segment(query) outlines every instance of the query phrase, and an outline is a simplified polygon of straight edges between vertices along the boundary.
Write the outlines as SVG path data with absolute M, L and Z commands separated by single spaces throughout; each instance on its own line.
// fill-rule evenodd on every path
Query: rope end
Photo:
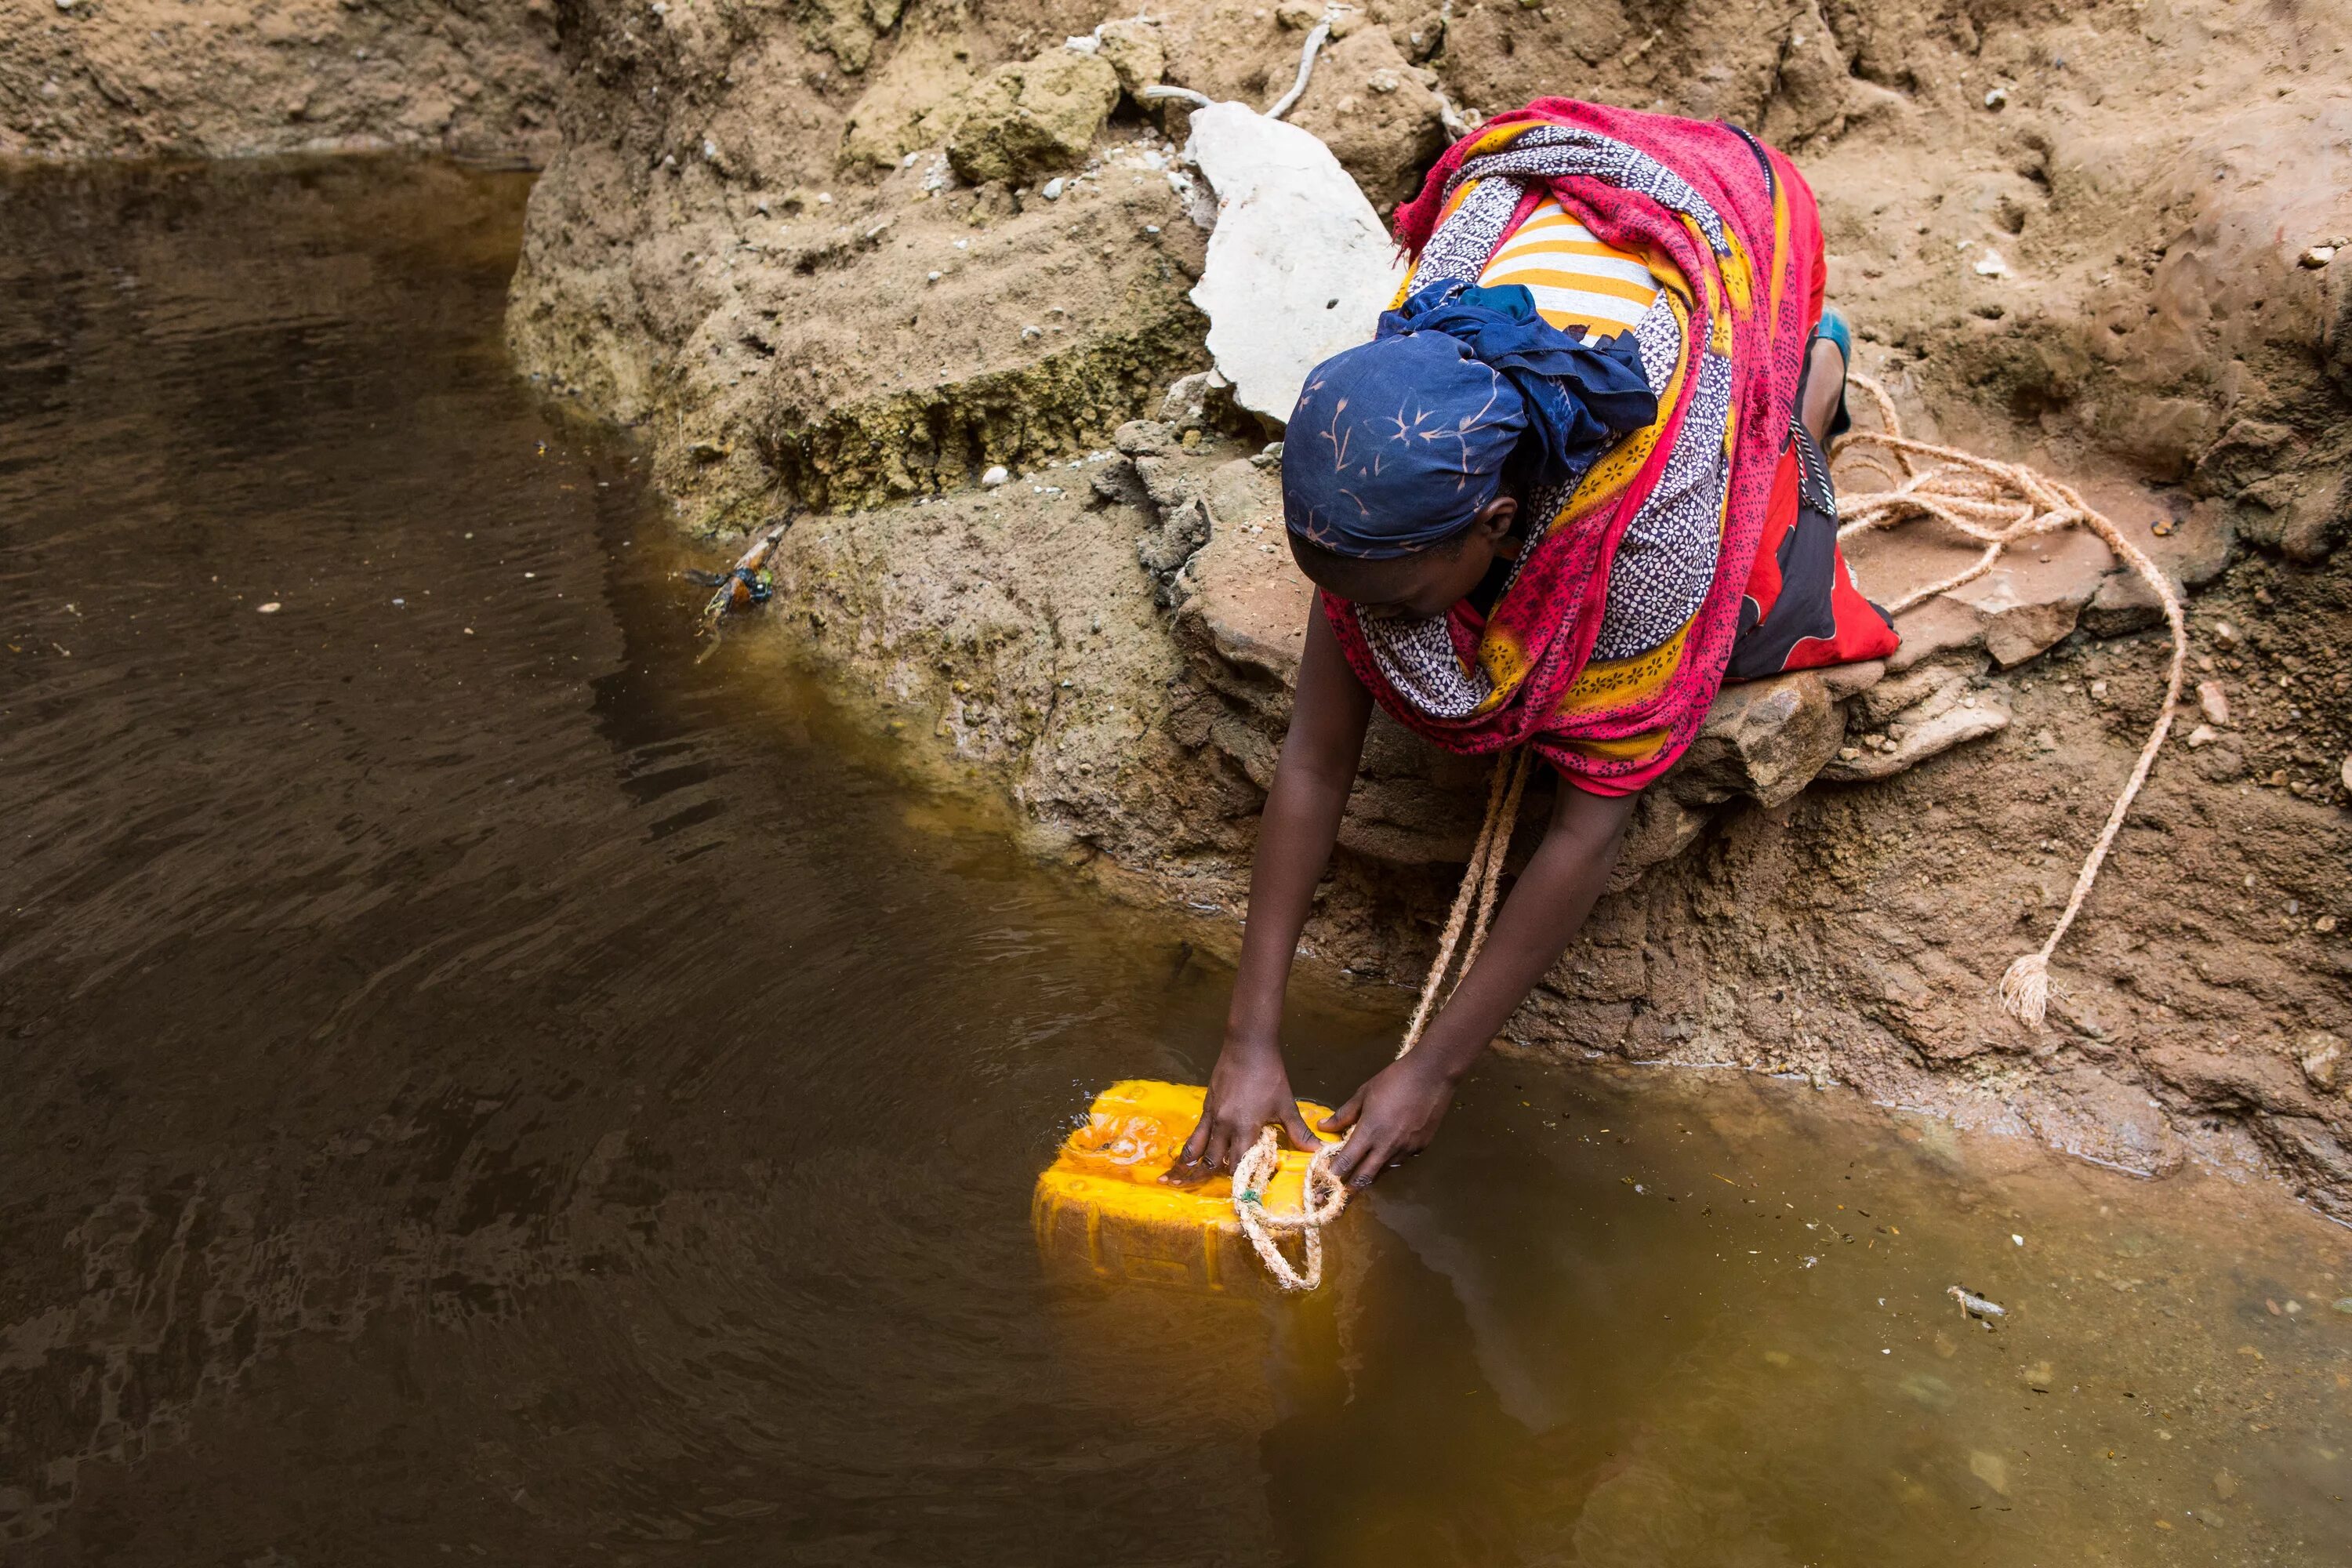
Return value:
M 2000 994 L 2004 1009 L 2030 1027 L 2040 1029 L 2045 1018 L 2050 988 L 2047 956 L 2037 952 L 2019 957 L 2009 968 L 2000 982 Z

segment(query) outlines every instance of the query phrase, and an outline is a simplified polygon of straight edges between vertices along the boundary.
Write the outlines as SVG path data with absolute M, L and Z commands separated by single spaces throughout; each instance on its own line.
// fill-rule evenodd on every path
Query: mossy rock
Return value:
M 914 389 L 796 417 L 790 411 L 759 435 L 760 459 L 803 505 L 822 509 L 868 507 L 969 486 L 992 464 L 1026 470 L 1049 458 L 1108 444 L 1109 433 L 1139 413 L 1171 381 L 1205 363 L 1202 319 L 1188 306 L 1177 306 L 1128 332 L 1102 337 L 1024 365 L 991 372 L 941 386 Z
M 1139 16 L 1103 22 L 1097 29 L 1100 57 L 1113 68 L 1122 89 L 1139 101 L 1143 88 L 1160 82 L 1166 71 L 1166 57 L 1160 22 Z
M 944 113 L 948 154 L 956 174 L 972 184 L 1022 179 L 1039 172 L 1068 168 L 1083 161 L 1118 98 L 1119 79 L 1112 66 L 1096 56 L 1057 48 L 1036 58 L 1001 66 L 970 88 Z

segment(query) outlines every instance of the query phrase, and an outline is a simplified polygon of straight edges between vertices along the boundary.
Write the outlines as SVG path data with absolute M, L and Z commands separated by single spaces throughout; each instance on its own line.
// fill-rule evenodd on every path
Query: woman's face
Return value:
M 1340 556 L 1291 536 L 1292 552 L 1302 572 L 1320 587 L 1356 605 L 1362 616 L 1424 620 L 1445 613 L 1475 588 L 1497 557 L 1511 552 L 1510 528 L 1516 515 L 1516 501 L 1506 494 L 1481 510 L 1465 531 L 1444 542 L 1396 559 L 1370 561 Z

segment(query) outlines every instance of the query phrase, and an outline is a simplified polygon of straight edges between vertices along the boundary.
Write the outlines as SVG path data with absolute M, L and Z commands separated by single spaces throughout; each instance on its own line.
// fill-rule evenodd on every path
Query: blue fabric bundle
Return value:
M 1381 319 L 1374 341 L 1330 357 L 1311 372 L 1286 433 L 1282 463 L 1286 526 L 1296 534 L 1335 553 L 1360 559 L 1394 559 L 1451 538 L 1497 495 L 1507 474 L 1528 494 L 1579 473 L 1622 436 L 1654 421 L 1657 410 L 1631 331 L 1592 345 L 1542 321 L 1526 287 L 1477 288 L 1451 279 L 1426 284 Z

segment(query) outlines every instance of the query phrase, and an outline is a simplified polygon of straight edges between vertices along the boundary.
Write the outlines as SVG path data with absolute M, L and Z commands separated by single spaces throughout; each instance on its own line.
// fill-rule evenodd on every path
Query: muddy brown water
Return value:
M 1226 982 L 1174 919 L 1108 910 L 908 785 L 747 639 L 698 663 L 673 528 L 625 447 L 562 420 L 508 369 L 498 329 L 527 182 L 425 164 L 346 163 L 0 178 L 0 1024 L 9 1086 L 0 1162 L 0 1556 L 33 1563 L 713 1563 L 1886 1564 L 2352 1562 L 2352 1268 L 2348 1238 L 2269 1188 L 2199 1172 L 2153 1184 L 1793 1084 L 1493 1059 L 1470 1082 L 1440 1144 L 1349 1216 L 1334 1286 L 1305 1304 L 1104 1287 L 1040 1260 L 1027 1222 L 1029 1183 L 1092 1088 L 1126 1075 L 1198 1079 L 1212 1060 Z M 1301 1092 L 1339 1096 L 1389 1048 L 1402 999 L 1308 981 L 1291 1021 Z M 1961 1315 L 1955 1283 L 2009 1309 L 1997 1330 Z

